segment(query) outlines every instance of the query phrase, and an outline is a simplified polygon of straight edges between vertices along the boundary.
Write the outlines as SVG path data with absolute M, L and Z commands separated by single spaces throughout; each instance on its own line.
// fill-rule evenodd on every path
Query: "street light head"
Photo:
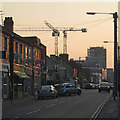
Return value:
M 87 32 L 87 29 L 86 28 L 82 28 L 81 31 L 83 32 Z
M 93 12 L 86 12 L 86 14 L 91 15 L 95 15 L 97 13 Z
M 103 41 L 104 43 L 108 43 L 108 41 Z

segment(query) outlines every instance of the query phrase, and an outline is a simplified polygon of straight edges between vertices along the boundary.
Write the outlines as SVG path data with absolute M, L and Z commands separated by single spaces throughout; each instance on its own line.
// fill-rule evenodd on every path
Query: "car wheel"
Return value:
M 69 94 L 68 91 L 64 94 L 67 96 L 70 96 L 70 92 Z
M 39 95 L 38 97 L 38 101 L 40 99 Z
M 100 93 L 100 90 L 97 91 Z
M 42 97 L 43 101 L 45 98 L 46 97 Z
M 81 95 L 81 91 L 79 89 L 78 94 L 79 95 Z
M 56 99 L 58 96 L 59 95 L 56 95 Z
M 56 97 L 55 93 L 52 97 L 54 99 Z

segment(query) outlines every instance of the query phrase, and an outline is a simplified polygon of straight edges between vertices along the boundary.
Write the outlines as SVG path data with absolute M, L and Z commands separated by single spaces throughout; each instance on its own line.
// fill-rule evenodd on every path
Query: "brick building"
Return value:
M 31 37 L 22 37 L 19 35 L 13 32 L 13 29 L 14 23 L 12 19 L 12 17 L 6 17 L 4 22 L 4 26 L 0 26 L 2 30 L 1 36 L 2 46 L 0 62 L 2 67 L 1 66 L 0 72 L 2 72 L 2 80 L 3 98 L 10 98 L 10 95 L 12 94 L 13 97 L 21 97 L 29 95 L 33 95 L 35 89 L 39 88 L 40 85 L 45 84 L 45 77 L 46 79 L 44 72 L 46 65 L 46 46 L 41 43 L 40 39 L 35 36 Z M 11 94 L 11 89 L 12 89 L 12 93 Z

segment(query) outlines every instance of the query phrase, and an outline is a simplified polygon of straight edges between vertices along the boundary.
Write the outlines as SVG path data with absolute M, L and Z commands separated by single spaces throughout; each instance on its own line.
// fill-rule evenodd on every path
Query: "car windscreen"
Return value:
M 46 90 L 50 89 L 50 86 L 42 86 L 41 90 L 42 88 L 42 90 Z
M 109 86 L 109 84 L 108 84 L 103 83 L 99 85 L 101 86 L 105 87 L 103 86 Z

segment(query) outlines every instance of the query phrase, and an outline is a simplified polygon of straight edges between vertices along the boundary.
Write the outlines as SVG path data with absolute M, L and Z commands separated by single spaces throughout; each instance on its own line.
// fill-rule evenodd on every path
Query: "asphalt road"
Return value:
M 5 102 L 4 101 L 3 108 L 3 118 L 91 118 L 96 111 L 97 109 L 102 103 L 110 94 L 111 93 L 105 92 L 98 93 L 96 89 L 88 89 L 86 90 L 82 90 L 82 94 L 80 95 L 62 96 L 54 99 L 48 98 L 50 99 L 41 100 L 37 100 L 31 99 L 30 101 L 24 102 L 22 104 L 18 104 L 11 106 L 13 105 L 8 106 L 4 106 Z

